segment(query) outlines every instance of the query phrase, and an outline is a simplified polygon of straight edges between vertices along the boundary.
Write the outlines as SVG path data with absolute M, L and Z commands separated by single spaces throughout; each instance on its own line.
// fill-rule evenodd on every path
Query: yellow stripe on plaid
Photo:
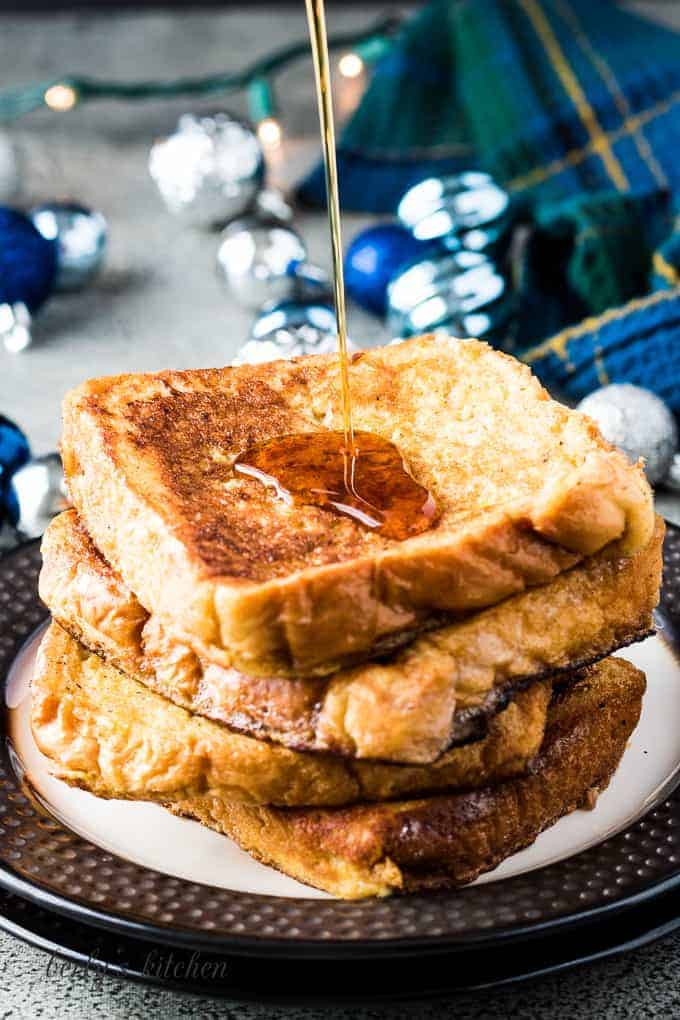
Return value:
M 568 362 L 568 355 L 567 346 L 570 341 L 587 333 L 595 331 L 601 327 L 624 317 L 632 312 L 653 306 L 678 297 L 678 291 L 661 290 L 642 298 L 632 300 L 623 306 L 610 310 L 598 316 L 592 316 L 575 325 L 564 330 L 521 355 L 523 361 L 529 364 L 533 364 L 548 354 L 554 353 L 561 361 Z M 573 370 L 573 366 L 568 366 L 568 370 Z
M 607 87 L 624 122 L 629 121 L 633 125 L 636 120 L 625 96 L 609 64 L 595 48 L 584 31 L 576 14 L 567 0 L 555 0 L 556 7 L 564 21 L 569 25 L 576 41 L 580 46 Z M 640 156 L 660 186 L 665 187 L 669 184 L 667 177 L 656 159 L 648 142 L 638 125 L 631 130 L 632 137 Z
M 603 356 L 603 352 L 601 347 L 597 347 L 594 353 L 593 360 L 598 380 L 601 386 L 609 385 L 610 379 L 605 366 Z
M 592 143 L 580 149 L 573 149 L 562 158 L 505 182 L 505 187 L 509 190 L 521 190 L 538 185 L 567 169 L 575 167 L 597 153 Z M 657 103 L 624 122 L 621 128 L 609 134 L 610 143 L 614 145 L 619 141 L 658 117 L 667 113 L 680 99 L 680 90 L 676 90 L 668 99 Z
M 674 286 L 680 285 L 680 274 L 676 268 L 664 258 L 660 251 L 654 252 L 652 263 L 653 272 L 665 279 L 669 283 Z
M 607 135 L 599 124 L 596 115 L 567 60 L 553 31 L 540 5 L 534 0 L 517 0 L 531 22 L 565 90 L 572 100 L 591 139 L 591 151 L 600 156 L 610 177 L 619 191 L 628 190 L 629 185 L 622 167 L 613 152 Z

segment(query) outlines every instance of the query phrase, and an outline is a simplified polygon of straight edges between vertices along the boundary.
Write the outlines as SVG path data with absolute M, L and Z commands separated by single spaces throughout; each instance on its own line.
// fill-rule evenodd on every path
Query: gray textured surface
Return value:
M 26 169 L 21 203 L 71 196 L 101 209 L 110 219 L 112 235 L 109 266 L 89 293 L 54 300 L 38 321 L 36 346 L 18 358 L 0 354 L 0 411 L 17 419 L 26 428 L 37 452 L 54 447 L 59 433 L 58 410 L 62 392 L 88 375 L 135 370 L 227 363 L 247 332 L 250 316 L 236 308 L 221 289 L 213 270 L 217 238 L 181 228 L 163 209 L 145 170 L 150 140 L 170 129 L 178 114 L 197 105 L 180 101 L 159 105 L 96 104 L 63 116 L 36 114 L 21 121 L 12 131 L 23 151 Z M 431 1018 L 637 1018 L 680 1015 L 677 969 L 680 936 L 674 936 L 623 958 L 492 994 L 460 997 L 454 1001 L 338 1011 L 244 1006 L 176 995 L 92 975 L 0 934 L 0 1020 L 88 1018 L 97 1013 L 112 1020 L 232 1017 L 241 1020 L 284 1017 Z M 301 2 L 295 7 L 189 15 L 68 16 L 50 21 L 15 16 L 0 21 L 0 84 L 13 84 L 71 70 L 116 76 L 180 74 L 235 66 L 305 32 Z M 295 180 L 315 156 L 315 114 L 308 65 L 302 64 L 283 75 L 279 90 L 287 142 L 272 165 L 272 178 L 285 185 Z M 307 214 L 296 218 L 309 243 L 312 257 L 328 265 L 326 228 L 322 217 Z M 382 7 L 333 8 L 332 27 L 366 24 Z M 350 326 L 355 337 L 365 344 L 382 336 L 378 325 L 353 309 Z M 639 3 L 629 5 L 680 25 L 680 3 Z M 346 216 L 346 238 L 366 221 Z M 227 106 L 243 109 L 238 99 Z
M 677 963 L 680 952 L 680 934 L 615 960 L 587 966 L 566 974 L 544 978 L 518 987 L 428 1003 L 424 1002 L 331 1009 L 316 1007 L 285 1007 L 246 1005 L 176 994 L 154 988 L 146 988 L 94 974 L 51 958 L 46 954 L 0 935 L 0 1020 L 87 1020 L 98 1015 L 107 1020 L 182 1020 L 186 1018 L 245 1020 L 398 1020 L 576 1020 L 638 1020 L 660 1017 L 675 1018 L 680 1016 L 680 991 L 677 980 Z M 351 983 L 351 961 L 348 965 L 347 981 Z M 266 985 L 266 964 L 262 980 Z

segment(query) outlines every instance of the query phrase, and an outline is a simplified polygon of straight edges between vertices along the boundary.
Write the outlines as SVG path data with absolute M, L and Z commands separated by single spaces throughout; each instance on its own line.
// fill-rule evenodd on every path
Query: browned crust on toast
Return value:
M 470 881 L 534 840 L 539 832 L 582 804 L 592 805 L 593 791 L 603 789 L 616 768 L 629 737 L 638 720 L 645 683 L 643 674 L 622 659 L 608 659 L 576 676 L 550 703 L 542 746 L 525 775 L 479 789 L 411 800 L 333 808 L 278 808 L 258 806 L 234 799 L 233 773 L 219 769 L 219 781 L 210 781 L 205 765 L 205 746 L 191 741 L 184 757 L 177 758 L 165 740 L 167 717 L 146 713 L 146 743 L 164 748 L 171 766 L 160 783 L 136 772 L 129 753 L 135 745 L 135 734 L 129 739 L 129 703 L 120 703 L 106 685 L 97 689 L 100 730 L 95 738 L 83 713 L 83 676 L 74 686 L 69 699 L 54 699 L 44 657 L 34 689 L 33 725 L 39 747 L 52 758 L 55 773 L 68 782 L 104 797 L 160 800 L 173 812 L 194 818 L 226 834 L 259 859 L 307 883 L 346 898 L 452 887 Z M 65 719 L 70 721 L 67 741 L 58 736 Z M 187 756 L 194 760 L 191 782 L 186 781 Z M 58 625 L 52 625 L 50 635 L 58 638 Z M 148 691 L 143 696 L 163 701 Z M 126 760 L 118 753 L 125 744 Z M 183 712 L 168 704 L 168 712 Z
M 649 633 L 661 577 L 663 522 L 658 518 L 652 541 L 633 557 L 620 557 L 613 548 L 589 558 L 545 586 L 518 594 L 498 605 L 418 637 L 408 646 L 376 662 L 344 670 L 326 679 L 253 678 L 207 660 L 165 629 L 158 618 L 150 615 L 96 550 L 73 510 L 53 520 L 44 537 L 40 594 L 58 621 L 84 645 L 180 706 L 237 730 L 300 750 L 326 751 L 343 756 L 417 763 L 431 762 L 453 745 L 482 735 L 488 719 L 530 683 L 582 667 Z
M 220 724 L 189 713 L 109 665 L 85 649 L 53 622 L 42 640 L 32 687 L 31 721 L 37 747 L 53 761 L 58 775 L 103 797 L 145 799 L 171 803 L 197 795 L 283 805 L 338 805 L 364 800 L 377 800 L 432 790 L 478 787 L 522 773 L 541 745 L 551 690 L 549 682 L 533 684 L 492 720 L 485 739 L 449 751 L 436 764 L 424 766 L 384 765 L 344 760 L 336 756 L 301 753 L 235 733 Z
M 478 610 L 533 585 L 544 584 L 582 558 L 619 539 L 628 553 L 647 545 L 653 528 L 651 492 L 641 471 L 605 442 L 591 420 L 552 401 L 526 367 L 476 341 L 423 336 L 397 346 L 365 351 L 350 369 L 356 426 L 396 442 L 418 480 L 434 494 L 440 512 L 435 528 L 415 538 L 398 543 L 318 507 L 286 507 L 254 481 L 233 475 L 233 460 L 248 444 L 281 434 L 339 427 L 337 359 L 329 355 L 256 366 L 91 380 L 67 396 L 64 405 L 63 458 L 71 496 L 97 546 L 148 610 L 157 614 L 169 629 L 222 655 L 222 664 L 252 675 L 307 675 L 327 673 L 360 654 L 370 656 L 382 639 L 424 622 L 434 613 Z
M 490 788 L 411 801 L 333 809 L 284 810 L 230 803 L 217 798 L 201 797 L 170 807 L 174 811 L 191 817 L 232 837 L 255 857 L 304 882 L 344 898 L 450 888 L 471 881 L 517 851 L 531 844 L 539 833 L 579 806 L 592 806 L 593 792 L 604 790 L 617 767 L 631 733 L 638 722 L 645 685 L 645 675 L 624 660 L 608 659 L 584 672 L 582 678 L 565 689 L 551 704 L 543 745 L 528 774 Z

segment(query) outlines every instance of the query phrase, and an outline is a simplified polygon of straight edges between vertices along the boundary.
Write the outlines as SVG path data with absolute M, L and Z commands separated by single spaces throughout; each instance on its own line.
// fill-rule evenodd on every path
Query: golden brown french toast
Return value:
M 197 796 L 283 805 L 337 805 L 442 789 L 470 788 L 499 781 L 524 771 L 542 743 L 551 688 L 550 681 L 534 683 L 491 721 L 486 738 L 451 750 L 434 765 L 414 766 L 354 762 L 331 755 L 301 753 L 232 732 L 225 726 L 189 713 L 109 665 L 85 649 L 54 622 L 43 637 L 32 686 L 31 719 L 36 745 L 55 763 L 58 775 L 103 797 L 147 799 L 170 803 Z
M 355 354 L 350 370 L 355 427 L 394 442 L 416 478 L 433 495 L 439 512 L 434 528 L 401 542 L 317 506 L 288 506 L 254 479 L 233 473 L 236 457 L 251 445 L 280 435 L 341 428 L 337 357 L 319 356 L 234 368 L 113 377 L 88 381 L 65 398 L 62 452 L 71 498 L 97 546 L 147 611 L 154 613 L 169 632 L 203 648 L 205 658 L 252 675 L 313 675 L 331 672 L 347 661 L 370 657 L 383 639 L 421 625 L 434 614 L 480 610 L 530 586 L 545 584 L 583 558 L 617 540 L 631 554 L 648 544 L 653 528 L 652 494 L 642 472 L 603 440 L 593 421 L 552 401 L 525 366 L 477 341 L 428 336 Z
M 182 707 L 238 730 L 301 750 L 329 751 L 349 756 L 415 763 L 433 761 L 450 746 L 484 731 L 485 720 L 501 708 L 514 693 L 536 679 L 589 663 L 649 633 L 660 584 L 663 523 L 659 517 L 650 544 L 631 557 L 616 556 L 614 548 L 590 557 L 544 586 L 520 593 L 498 605 L 416 638 L 411 645 L 376 662 L 347 669 L 324 679 L 253 678 L 208 662 L 166 631 L 158 618 L 147 613 L 117 574 L 97 552 L 73 509 L 54 519 L 44 537 L 40 594 L 60 624 L 92 651 Z
M 608 659 L 584 671 L 583 679 L 567 686 L 548 711 L 546 733 L 538 756 L 527 774 L 492 787 L 421 800 L 333 809 L 295 809 L 288 811 L 231 803 L 203 797 L 169 807 L 178 814 L 184 814 L 229 835 L 257 859 L 301 880 L 345 899 L 449 887 L 468 882 L 530 844 L 542 830 L 585 803 L 590 804 L 592 792 L 606 788 L 639 718 L 645 683 L 644 674 L 623 659 Z
M 638 721 L 645 684 L 645 675 L 623 659 L 609 658 L 585 671 L 581 680 L 566 687 L 550 706 L 544 744 L 527 774 L 487 788 L 415 800 L 328 809 L 282 809 L 258 807 L 201 796 L 168 807 L 228 835 L 258 859 L 299 880 L 345 899 L 449 888 L 472 881 L 536 839 L 539 833 L 579 806 L 592 806 L 593 796 L 605 788 L 618 765 L 629 738 Z
M 98 796 L 159 801 L 176 813 L 192 817 L 228 835 L 256 857 L 305 882 L 345 898 L 448 887 L 469 881 L 535 839 L 539 832 L 607 785 L 639 716 L 645 676 L 623 659 L 606 659 L 561 686 L 547 709 L 547 723 L 539 752 L 527 772 L 494 785 L 425 798 L 330 808 L 268 807 L 246 802 L 281 792 L 285 804 L 304 787 L 305 777 L 290 768 L 276 772 L 282 757 L 312 759 L 305 779 L 317 793 L 323 788 L 324 757 L 319 755 L 302 756 L 238 736 L 211 722 L 194 717 L 108 667 L 82 649 L 54 623 L 43 641 L 33 687 L 32 725 L 38 746 L 52 761 L 55 775 Z M 423 774 L 429 770 L 395 766 L 373 766 L 363 763 L 360 771 L 381 797 L 396 789 L 384 776 Z M 546 687 L 537 683 L 490 724 L 498 728 L 508 712 L 520 713 L 523 703 Z M 236 756 L 232 750 L 238 740 L 253 749 Z M 465 756 L 479 743 L 450 752 Z M 123 686 L 135 689 L 121 695 Z

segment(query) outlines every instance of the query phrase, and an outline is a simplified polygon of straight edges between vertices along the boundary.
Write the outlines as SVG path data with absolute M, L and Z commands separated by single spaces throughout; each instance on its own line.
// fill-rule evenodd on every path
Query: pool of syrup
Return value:
M 317 505 L 350 517 L 387 538 L 402 540 L 418 535 L 432 526 L 436 518 L 436 504 L 430 493 L 412 477 L 396 445 L 369 432 L 354 432 L 352 451 L 346 450 L 343 432 L 323 431 L 279 436 L 250 448 L 238 457 L 233 468 L 238 473 L 252 477 L 273 490 L 284 502 Z

